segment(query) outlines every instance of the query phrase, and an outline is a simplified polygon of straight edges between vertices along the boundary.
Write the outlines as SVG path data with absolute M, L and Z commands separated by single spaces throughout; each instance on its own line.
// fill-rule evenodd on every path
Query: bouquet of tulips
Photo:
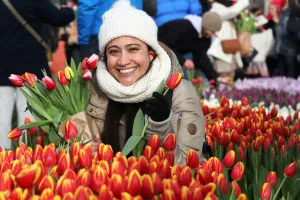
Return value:
M 90 82 L 92 75 L 91 70 L 95 69 L 99 58 L 94 54 L 89 58 L 85 58 L 77 68 L 73 60 L 71 60 L 70 66 L 65 67 L 64 71 L 59 71 L 55 77 L 51 78 L 43 71 L 44 77 L 42 80 L 38 80 L 36 75 L 28 72 L 22 75 L 18 75 L 12 74 L 9 78 L 12 83 L 20 89 L 26 98 L 28 103 L 27 109 L 30 111 L 35 120 L 28 118 L 25 119 L 25 124 L 12 130 L 8 135 L 9 138 L 15 141 L 19 141 L 19 137 L 21 137 L 25 129 L 27 132 L 27 141 L 30 146 L 34 146 L 36 143 L 41 144 L 45 144 L 54 143 L 57 147 L 65 141 L 58 134 L 58 128 L 60 124 L 71 116 L 83 111 L 85 111 L 89 101 Z M 23 135 L 23 142 L 25 139 L 25 135 Z
M 257 32 L 256 30 L 257 28 L 255 24 L 256 20 L 256 17 L 261 14 L 261 11 L 259 9 L 258 11 L 254 13 L 247 10 L 242 12 L 241 12 L 240 16 L 234 20 L 237 32 L 243 31 L 247 31 L 253 34 Z
M 234 170 L 234 164 L 237 161 L 243 163 L 243 167 L 240 167 L 240 173 L 245 174 L 244 178 L 238 180 L 241 190 L 246 194 L 249 199 L 275 199 L 280 196 L 284 196 L 288 199 L 296 199 L 299 194 L 299 189 L 292 186 L 298 185 L 300 174 L 296 172 L 296 162 L 300 163 L 300 119 L 297 110 L 292 117 L 289 115 L 285 120 L 282 116 L 278 116 L 278 111 L 275 106 L 268 114 L 262 106 L 254 110 L 249 107 L 247 98 L 242 98 L 242 104 L 235 104 L 230 107 L 228 99 L 223 96 L 220 101 L 220 108 L 209 108 L 203 104 L 203 110 L 204 114 L 213 113 L 209 118 L 215 119 L 214 123 L 208 123 L 206 127 L 206 140 L 211 148 L 214 156 L 223 161 L 225 167 L 224 172 L 225 177 Z M 288 165 L 288 169 L 283 169 Z M 261 190 L 261 194 L 257 193 Z

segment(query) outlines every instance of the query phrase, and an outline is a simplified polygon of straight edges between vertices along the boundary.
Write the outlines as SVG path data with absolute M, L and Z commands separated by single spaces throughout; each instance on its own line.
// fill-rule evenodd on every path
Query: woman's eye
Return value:
M 130 48 L 129 51 L 131 52 L 135 52 L 139 50 L 138 48 Z
M 110 50 L 109 53 L 112 54 L 117 54 L 118 52 L 118 50 Z

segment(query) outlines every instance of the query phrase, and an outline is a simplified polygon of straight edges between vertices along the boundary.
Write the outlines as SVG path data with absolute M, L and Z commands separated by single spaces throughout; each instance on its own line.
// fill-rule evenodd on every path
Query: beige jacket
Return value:
M 176 134 L 177 141 L 177 145 L 174 152 L 175 156 L 175 163 L 184 164 L 187 152 L 191 148 L 197 151 L 200 157 L 202 150 L 203 140 L 205 133 L 204 117 L 200 103 L 200 100 L 192 84 L 186 80 L 182 80 L 179 86 L 173 91 L 172 106 L 171 112 L 169 118 L 162 122 L 154 122 L 149 117 L 149 124 L 146 133 L 146 138 L 149 139 L 154 134 L 158 134 L 161 139 L 161 144 L 168 133 L 173 132 Z M 97 84 L 97 80 L 92 78 L 92 84 L 90 100 L 86 113 L 80 113 L 71 117 L 83 134 L 85 141 L 92 140 L 92 146 L 96 147 L 97 144 L 101 143 L 101 134 L 103 131 L 106 110 L 108 105 L 108 98 L 100 89 Z M 171 74 L 178 72 L 182 72 L 181 67 L 174 53 L 167 47 L 163 43 L 161 45 L 171 58 L 172 67 Z M 126 141 L 126 129 L 124 120 L 122 118 L 119 124 L 119 132 L 121 137 L 120 142 L 120 146 L 123 147 Z M 60 133 L 63 131 L 61 128 Z

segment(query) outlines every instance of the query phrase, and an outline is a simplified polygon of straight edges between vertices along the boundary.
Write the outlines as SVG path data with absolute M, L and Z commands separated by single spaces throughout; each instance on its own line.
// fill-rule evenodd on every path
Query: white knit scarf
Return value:
M 103 60 L 100 60 L 97 65 L 96 77 L 97 77 L 98 84 L 101 90 L 111 99 L 117 102 L 128 103 L 137 103 L 142 102 L 147 99 L 151 97 L 153 92 L 155 92 L 159 86 L 162 80 L 167 80 L 170 74 L 171 70 L 171 62 L 170 58 L 166 52 L 160 46 L 159 52 L 156 52 L 157 56 L 150 67 L 150 70 L 140 79 L 130 86 L 125 86 L 118 82 L 108 71 L 106 65 Z

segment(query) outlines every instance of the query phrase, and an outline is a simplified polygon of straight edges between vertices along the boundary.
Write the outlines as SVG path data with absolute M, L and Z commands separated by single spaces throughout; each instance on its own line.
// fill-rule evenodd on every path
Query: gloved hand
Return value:
M 145 115 L 146 114 L 151 117 L 152 120 L 156 122 L 160 122 L 165 120 L 169 117 L 170 113 L 170 104 L 166 96 L 157 92 L 154 92 L 152 97 L 146 101 L 145 111 Z

